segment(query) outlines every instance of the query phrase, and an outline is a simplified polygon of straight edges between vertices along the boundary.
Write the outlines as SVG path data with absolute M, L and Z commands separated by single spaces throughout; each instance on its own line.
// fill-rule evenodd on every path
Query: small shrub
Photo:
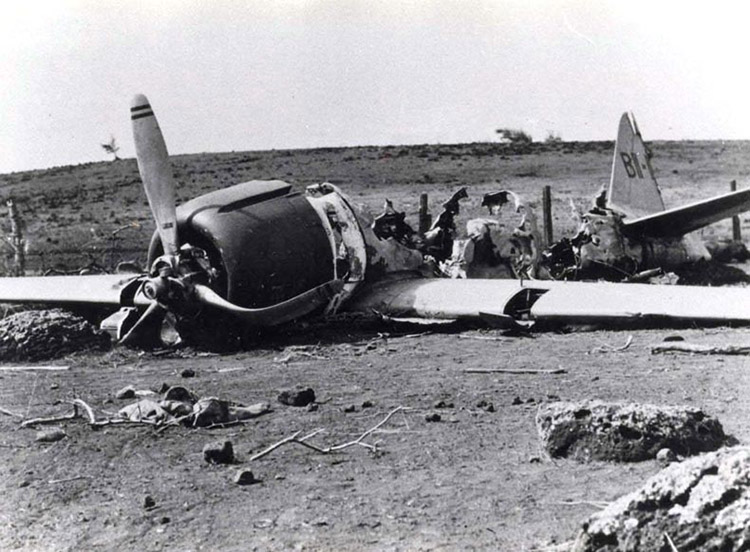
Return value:
M 533 141 L 532 137 L 524 131 L 519 129 L 510 129 L 503 128 L 495 130 L 500 137 L 501 142 L 512 144 L 531 144 Z

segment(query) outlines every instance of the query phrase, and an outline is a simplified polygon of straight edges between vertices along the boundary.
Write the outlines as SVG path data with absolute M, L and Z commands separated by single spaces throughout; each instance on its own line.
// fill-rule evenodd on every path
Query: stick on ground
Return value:
M 681 353 L 711 355 L 750 355 L 750 345 L 733 345 L 721 346 L 705 345 L 685 343 L 667 343 L 653 346 L 652 345 L 651 352 L 653 354 L 668 353 L 672 352 Z
M 322 431 L 322 429 L 316 430 L 300 438 L 299 436 L 302 432 L 298 431 L 263 450 L 250 458 L 250 462 L 259 459 L 269 454 L 273 451 L 288 443 L 296 443 L 316 451 L 322 454 L 327 454 L 341 450 L 345 448 L 358 445 L 373 450 L 377 449 L 376 445 L 364 442 L 364 439 L 376 431 L 391 419 L 390 418 L 398 412 L 405 410 L 404 406 L 399 406 L 393 410 L 380 422 L 360 435 L 357 439 L 342 444 L 325 447 L 320 447 L 308 442 L 308 440 Z
M 549 370 L 529 369 L 505 369 L 499 368 L 497 369 L 468 369 L 464 370 L 464 373 L 475 374 L 491 374 L 495 373 L 516 374 L 526 374 L 549 375 L 563 374 L 567 372 L 565 369 L 561 368 Z

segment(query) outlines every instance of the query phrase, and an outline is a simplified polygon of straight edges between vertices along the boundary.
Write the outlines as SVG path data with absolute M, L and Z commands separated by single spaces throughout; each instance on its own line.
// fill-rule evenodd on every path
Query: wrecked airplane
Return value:
M 490 320 L 498 326 L 517 327 L 541 322 L 642 321 L 705 323 L 750 323 L 750 293 L 744 289 L 633 285 L 532 280 L 539 258 L 533 215 L 516 196 L 506 192 L 486 196 L 484 203 L 491 213 L 512 199 L 522 223 L 499 238 L 491 220 L 474 224 L 472 246 L 464 244 L 463 257 L 487 255 L 487 240 L 501 247 L 494 261 L 520 280 L 435 278 L 436 272 L 445 274 L 455 243 L 454 219 L 466 190 L 457 192 L 444 206 L 444 214 L 423 237 L 410 230 L 403 217 L 387 204 L 384 215 L 375 219 L 358 207 L 336 186 L 326 183 L 310 186 L 301 194 L 284 181 L 252 181 L 211 192 L 176 207 L 173 175 L 162 133 L 146 96 L 136 95 L 130 110 L 139 170 L 157 229 L 149 250 L 148 274 L 0 278 L 0 301 L 70 306 L 89 305 L 117 311 L 101 323 L 119 343 L 159 343 L 166 328 L 174 327 L 182 340 L 214 346 L 253 335 L 258 328 L 276 326 L 312 315 L 348 311 L 448 319 Z M 622 223 L 642 231 L 661 227 L 651 214 Z M 706 221 L 717 202 L 690 207 Z M 741 192 L 723 202 L 750 197 L 750 192 Z M 639 144 L 628 144 L 628 152 Z

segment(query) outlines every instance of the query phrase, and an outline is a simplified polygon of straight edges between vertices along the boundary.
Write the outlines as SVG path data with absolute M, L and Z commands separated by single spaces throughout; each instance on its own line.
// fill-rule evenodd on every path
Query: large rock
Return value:
M 676 454 L 686 456 L 714 450 L 726 444 L 728 440 L 719 421 L 707 415 L 699 409 L 690 407 L 665 407 L 650 405 L 626 404 L 612 404 L 595 401 L 579 403 L 555 402 L 540 406 L 536 419 L 537 427 L 545 449 L 553 458 L 566 457 L 581 461 L 598 460 L 627 462 L 654 459 L 661 448 L 669 448 Z
M 71 353 L 89 349 L 102 350 L 109 348 L 110 340 L 108 333 L 99 330 L 82 318 L 60 309 L 25 311 L 0 320 L 0 361 L 37 361 L 60 357 Z
M 640 489 L 619 499 L 603 510 L 595 514 L 585 522 L 572 547 L 573 552 L 614 551 L 623 552 L 653 550 L 671 550 L 665 536 L 669 536 L 677 550 L 683 552 L 713 550 L 727 552 L 750 549 L 750 447 L 734 447 L 703 455 L 670 466 L 648 480 Z

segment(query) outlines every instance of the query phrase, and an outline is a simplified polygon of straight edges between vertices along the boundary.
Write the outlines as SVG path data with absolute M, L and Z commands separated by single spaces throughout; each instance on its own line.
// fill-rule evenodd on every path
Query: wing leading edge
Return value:
M 86 305 L 104 307 L 118 307 L 127 302 L 126 297 L 132 298 L 135 293 L 139 275 L 133 274 L 106 274 L 104 275 L 58 276 L 12 278 L 0 278 L 0 302 L 15 303 L 42 303 L 54 306 Z

